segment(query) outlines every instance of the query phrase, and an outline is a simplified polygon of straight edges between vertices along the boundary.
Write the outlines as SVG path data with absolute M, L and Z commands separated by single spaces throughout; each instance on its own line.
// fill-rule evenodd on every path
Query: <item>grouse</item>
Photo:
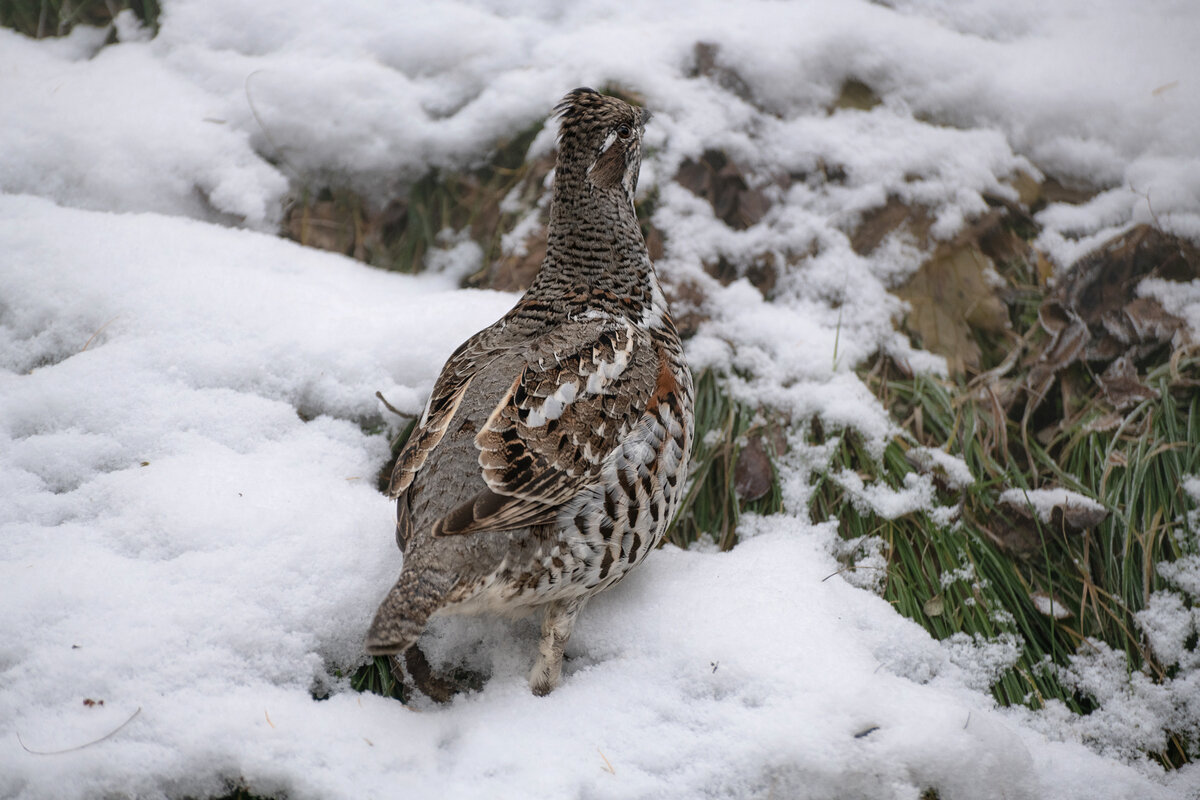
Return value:
M 433 615 L 492 613 L 513 616 L 542 612 L 541 639 L 529 682 L 535 695 L 546 695 L 559 683 L 564 646 L 587 599 L 614 585 L 658 545 L 682 497 L 694 427 L 693 385 L 678 335 L 641 234 L 634 204 L 647 111 L 585 87 L 570 92 L 556 108 L 560 123 L 546 256 L 529 290 L 502 319 L 471 337 L 448 358 L 423 414 L 398 459 L 389 486 L 397 504 L 396 538 L 404 558 L 399 578 L 378 609 L 365 641 L 367 653 L 402 656 L 419 688 L 439 700 L 449 696 L 445 681 L 433 678 L 416 643 Z

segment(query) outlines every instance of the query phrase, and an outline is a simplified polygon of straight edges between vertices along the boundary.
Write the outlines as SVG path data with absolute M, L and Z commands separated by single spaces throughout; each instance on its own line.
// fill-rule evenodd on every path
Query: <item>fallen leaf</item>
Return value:
M 350 256 L 354 251 L 356 242 L 355 210 L 345 204 L 330 200 L 319 200 L 314 202 L 293 206 L 285 223 L 289 237 L 303 245 Z
M 932 597 L 923 604 L 923 612 L 930 617 L 936 617 L 940 616 L 944 613 L 945 607 L 944 597 L 940 594 Z
M 1015 175 L 1010 182 L 1012 186 L 1018 193 L 1018 201 L 1027 208 L 1033 206 L 1042 197 L 1042 183 L 1037 179 L 1024 170 L 1017 170 Z
M 869 85 L 857 79 L 852 78 L 845 81 L 831 111 L 835 109 L 843 109 L 870 110 L 881 104 L 881 100 Z
M 863 214 L 862 221 L 850 237 L 851 248 L 859 255 L 866 255 L 873 251 L 887 236 L 903 226 L 918 242 L 924 244 L 932 221 L 923 207 L 907 204 L 895 197 L 890 197 L 886 204 Z
M 1121 356 L 1113 361 L 1104 372 L 1099 375 L 1097 379 L 1107 398 L 1117 410 L 1123 410 L 1146 400 L 1157 399 L 1160 395 L 1158 391 L 1142 383 L 1138 376 L 1138 372 L 1131 359 L 1126 356 Z
M 693 66 L 690 77 L 706 77 L 747 102 L 753 103 L 753 94 L 749 86 L 734 69 L 722 63 L 719 57 L 720 49 L 718 44 L 710 42 L 697 42 L 693 50 Z
M 1062 489 L 1047 488 L 1036 490 L 1010 490 L 1001 494 L 1000 502 L 1015 511 L 1019 516 L 1032 520 L 1035 514 L 1044 524 L 1078 533 L 1094 528 L 1107 518 L 1109 511 L 1096 501 L 1074 492 Z
M 1075 183 L 1065 184 L 1056 178 L 1048 175 L 1041 185 L 1041 201 L 1046 205 L 1054 203 L 1063 203 L 1075 205 L 1086 203 L 1100 193 L 1098 188 L 1082 183 Z
M 708 200 L 716 217 L 735 230 L 743 230 L 759 222 L 770 208 L 770 201 L 761 187 L 750 188 L 742 169 L 728 158 L 724 151 L 708 150 L 698 160 L 686 159 L 676 173 L 675 181 L 695 194 Z
M 1004 551 L 1020 559 L 1028 559 L 1041 552 L 1042 544 L 1041 538 L 1030 517 L 1024 517 L 1016 520 L 1012 520 L 999 513 L 988 525 L 980 525 L 981 530 Z
M 1107 432 L 1115 429 L 1121 424 L 1124 419 L 1124 415 L 1115 411 L 1112 411 L 1090 420 L 1083 425 L 1083 430 L 1088 433 L 1103 432 Z M 1109 457 L 1120 452 L 1118 451 L 1113 451 Z
M 991 267 L 991 261 L 971 241 L 962 241 L 952 244 L 940 244 L 934 253 L 896 294 L 909 303 L 912 309 L 907 318 L 907 327 L 919 336 L 923 347 L 946 358 L 951 372 L 959 373 L 980 368 L 981 351 L 972 334 L 972 329 L 995 333 L 1007 330 L 1009 323 L 1007 309 L 985 277 L 984 270 Z
M 1170 342 L 1182 325 L 1182 321 L 1164 310 L 1156 299 L 1140 297 L 1127 302 L 1119 311 L 1110 311 L 1102 316 L 1101 323 L 1107 332 L 1111 334 L 1124 345 L 1149 344 L 1164 344 Z
M 1036 268 L 1038 280 L 1040 286 L 1046 286 L 1054 274 L 1055 270 L 1053 263 L 1039 249 L 1036 253 Z
M 1091 327 L 1099 327 L 1103 317 L 1120 311 L 1136 299 L 1136 287 L 1144 278 L 1157 277 L 1178 281 L 1189 281 L 1200 277 L 1200 250 L 1179 238 L 1159 231 L 1147 225 L 1140 225 L 1127 232 L 1110 240 L 1078 260 L 1061 278 L 1050 298 L 1075 312 Z
M 748 439 L 747 443 L 739 452 L 734 471 L 734 488 L 740 498 L 745 501 L 754 501 L 764 496 L 771 490 L 774 480 L 774 472 L 761 435 L 753 434 Z
M 1109 362 L 1123 357 L 1130 363 L 1112 367 L 1099 382 L 1118 409 L 1158 395 L 1138 381 L 1134 362 L 1165 344 L 1173 343 L 1183 323 L 1153 299 L 1137 297 L 1137 286 L 1149 277 L 1180 281 L 1200 280 L 1200 250 L 1188 242 L 1143 224 L 1110 240 L 1078 260 L 1066 272 L 1039 309 L 1039 322 L 1050 337 L 1024 383 L 1032 411 L 1043 402 L 1058 375 L 1076 361 Z
M 1081 532 L 1095 528 L 1105 520 L 1110 512 L 1106 509 L 1071 503 L 1066 503 L 1051 509 L 1051 525 L 1060 529 L 1064 527 L 1075 532 Z

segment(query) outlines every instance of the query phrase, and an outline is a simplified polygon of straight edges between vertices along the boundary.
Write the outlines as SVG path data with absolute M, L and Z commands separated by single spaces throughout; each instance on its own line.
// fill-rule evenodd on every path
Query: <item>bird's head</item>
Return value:
M 641 159 L 641 142 L 645 127 L 651 115 L 646 109 L 633 106 L 618 98 L 601 94 L 590 88 L 580 88 L 568 93 L 556 109 L 560 120 L 558 169 L 580 170 L 596 188 L 606 192 L 622 189 L 632 209 Z

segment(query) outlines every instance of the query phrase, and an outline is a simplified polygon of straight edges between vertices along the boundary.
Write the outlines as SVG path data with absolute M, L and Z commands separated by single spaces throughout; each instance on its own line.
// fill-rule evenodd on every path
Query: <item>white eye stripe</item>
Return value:
M 599 162 L 602 157 L 613 145 L 617 139 L 617 135 L 615 131 L 607 136 L 595 161 L 588 167 L 587 172 L 589 178 Z

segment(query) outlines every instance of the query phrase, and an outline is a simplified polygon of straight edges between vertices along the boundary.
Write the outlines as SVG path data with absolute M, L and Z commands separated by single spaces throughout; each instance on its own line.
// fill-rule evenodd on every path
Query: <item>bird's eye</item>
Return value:
M 622 139 L 629 139 L 632 135 L 632 130 L 629 125 L 621 124 L 616 130 L 617 135 Z

